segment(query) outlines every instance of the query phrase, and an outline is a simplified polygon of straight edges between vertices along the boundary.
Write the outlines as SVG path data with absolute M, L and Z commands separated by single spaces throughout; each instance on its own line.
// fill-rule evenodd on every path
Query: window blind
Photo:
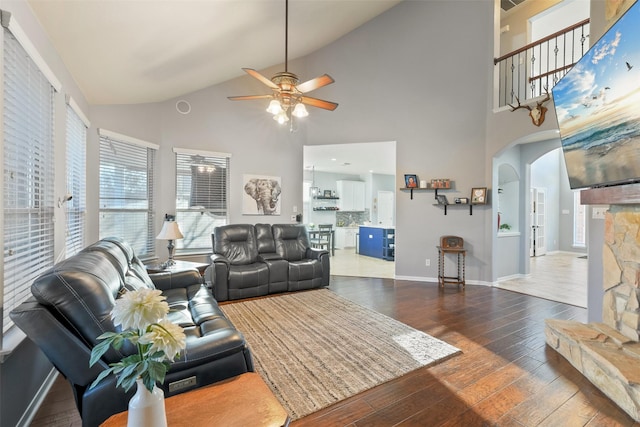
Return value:
M 185 238 L 177 241 L 176 247 L 184 252 L 191 251 L 212 251 L 211 234 L 216 226 L 228 224 L 228 209 L 229 155 L 222 153 L 209 153 L 175 149 L 176 155 L 176 219 Z
M 3 52 L 4 56 L 3 118 L 4 132 L 3 220 L 4 232 L 2 323 L 3 336 L 13 324 L 8 315 L 11 310 L 30 296 L 30 285 L 36 277 L 54 264 L 54 229 L 53 225 L 54 205 L 54 146 L 53 142 L 54 104 L 54 88 L 10 32 L 4 28 Z
M 100 189 L 100 209 L 99 230 L 100 238 L 112 236 L 120 237 L 130 243 L 139 257 L 148 257 L 155 256 L 154 210 L 153 196 L 155 160 L 157 149 L 151 147 L 151 144 L 143 145 L 131 142 L 126 142 L 113 138 L 112 134 L 100 131 L 100 169 L 99 173 Z
M 86 150 L 87 128 L 83 120 L 69 103 L 66 109 L 66 181 L 66 188 L 67 194 L 71 195 L 72 199 L 65 202 L 64 206 L 66 222 L 66 241 L 65 248 L 67 257 L 74 255 L 84 247 L 86 208 Z

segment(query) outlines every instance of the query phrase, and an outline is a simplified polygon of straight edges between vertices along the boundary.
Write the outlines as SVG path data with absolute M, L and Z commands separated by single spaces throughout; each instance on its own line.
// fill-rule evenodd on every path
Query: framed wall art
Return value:
M 472 188 L 471 195 L 471 204 L 486 204 L 487 202 L 487 188 L 485 187 L 480 187 L 476 188 Z
M 243 209 L 243 215 L 280 215 L 281 203 L 280 204 L 281 186 L 281 177 L 249 175 L 243 175 L 244 186 Z
M 417 175 L 413 174 L 406 174 L 404 175 L 405 179 L 405 184 L 406 188 L 417 188 L 418 182 Z

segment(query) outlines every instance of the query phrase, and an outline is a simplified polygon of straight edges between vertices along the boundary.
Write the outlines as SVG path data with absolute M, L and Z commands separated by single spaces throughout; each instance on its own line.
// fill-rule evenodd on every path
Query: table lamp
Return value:
M 174 245 L 174 240 L 181 239 L 184 237 L 179 228 L 178 224 L 173 220 L 165 220 L 162 228 L 160 232 L 156 237 L 156 239 L 161 240 L 168 240 L 168 247 L 169 257 L 166 263 L 162 264 L 168 268 L 176 264 L 173 259 Z

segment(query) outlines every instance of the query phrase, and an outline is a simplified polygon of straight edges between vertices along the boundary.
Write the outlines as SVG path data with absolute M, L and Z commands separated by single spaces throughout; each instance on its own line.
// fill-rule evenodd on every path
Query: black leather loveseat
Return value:
M 210 265 L 205 272 L 205 279 L 211 286 L 218 301 L 232 300 L 266 295 L 281 292 L 325 287 L 329 285 L 330 265 L 328 251 L 311 248 L 306 227 L 298 224 L 235 224 L 216 227 L 212 235 L 213 252 Z
M 71 384 L 84 426 L 97 426 L 111 415 L 125 410 L 135 388 L 126 394 L 121 388 L 116 388 L 114 375 L 109 376 L 93 389 L 88 388 L 103 369 L 124 356 L 111 348 L 99 363 L 89 368 L 90 350 L 97 344 L 96 337 L 107 331 L 115 330 L 110 314 L 118 294 L 126 289 L 138 289 L 142 287 L 153 287 L 162 290 L 170 307 L 169 319 L 183 327 L 187 336 L 186 349 L 172 364 L 161 387 L 167 397 L 253 370 L 252 358 L 244 338 L 224 315 L 197 270 L 176 273 L 166 272 L 150 275 L 127 243 L 119 239 L 112 238 L 99 241 L 66 260 L 59 263 L 35 280 L 31 288 L 33 297 L 9 313 L 12 319 L 42 351 Z

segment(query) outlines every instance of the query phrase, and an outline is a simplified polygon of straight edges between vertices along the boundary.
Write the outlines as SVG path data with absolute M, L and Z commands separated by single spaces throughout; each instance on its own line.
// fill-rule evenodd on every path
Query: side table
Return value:
M 202 276 L 205 270 L 210 264 L 205 263 L 186 261 L 179 260 L 175 260 L 175 264 L 168 267 L 161 263 L 145 264 L 145 268 L 149 274 L 170 271 L 174 272 L 196 268 Z
M 438 277 L 439 285 L 443 288 L 445 283 L 460 285 L 465 289 L 465 271 L 466 249 L 462 248 L 445 248 L 441 246 L 437 246 L 438 252 Z M 445 255 L 449 253 L 455 254 L 457 258 L 457 276 L 445 276 L 444 267 Z
M 209 427 L 214 426 L 237 427 L 280 427 L 289 425 L 290 419 L 285 410 L 259 375 L 253 371 L 207 386 L 166 398 L 165 405 L 168 427 Z M 100 427 L 126 427 L 128 414 L 126 410 L 112 416 L 103 423 Z

